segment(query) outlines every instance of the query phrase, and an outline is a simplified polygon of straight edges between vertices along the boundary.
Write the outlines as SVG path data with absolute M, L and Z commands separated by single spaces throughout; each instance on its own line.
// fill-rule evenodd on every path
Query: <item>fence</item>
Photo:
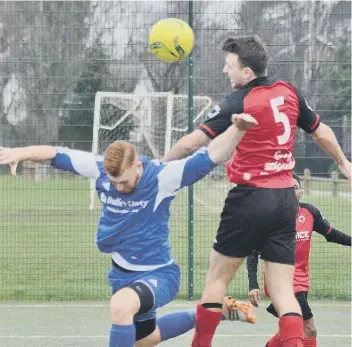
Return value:
M 231 91 L 227 77 L 222 74 L 223 57 L 218 45 L 228 35 L 259 34 L 266 43 L 271 57 L 270 74 L 289 81 L 303 90 L 310 103 L 333 129 L 345 153 L 351 155 L 350 25 L 351 11 L 349 2 L 244 2 L 199 1 L 174 3 L 169 1 L 147 2 L 102 1 L 62 2 L 15 2 L 0 2 L 1 40 L 0 44 L 1 94 L 1 113 L 0 144 L 7 146 L 38 144 L 58 144 L 88 150 L 92 149 L 94 100 L 97 91 L 133 94 L 166 92 L 176 95 L 193 95 L 201 98 L 181 98 L 172 105 L 172 127 L 188 129 L 202 120 L 202 116 L 193 124 L 192 119 L 204 105 L 197 101 L 210 99 L 214 105 Z M 89 181 L 66 174 L 58 174 L 51 169 L 38 173 L 36 167 L 26 166 L 15 179 L 3 167 L 0 179 L 1 202 L 0 295 L 1 300 L 96 300 L 110 297 L 106 276 L 110 262 L 109 257 L 99 253 L 94 244 L 94 235 L 100 209 L 89 210 Z M 218 168 L 215 173 L 198 183 L 189 191 L 181 191 L 172 206 L 171 239 L 174 255 L 182 269 L 181 297 L 196 298 L 201 294 L 210 253 L 224 199 L 230 186 L 223 177 L 223 168 Z M 330 175 L 337 168 L 313 142 L 310 136 L 298 131 L 295 151 L 298 173 L 304 177 L 305 201 L 315 204 L 336 228 L 350 234 L 351 224 L 351 196 L 346 181 Z M 350 299 L 351 259 L 349 248 L 328 243 L 320 235 L 314 235 L 311 254 L 312 296 L 345 299 Z M 176 17 L 192 22 L 197 40 L 191 59 L 168 65 L 147 54 L 148 29 L 157 20 L 166 17 Z M 166 116 L 169 103 L 153 98 L 139 111 L 152 112 L 153 116 L 147 124 L 143 116 L 126 119 L 109 139 L 121 138 L 131 141 L 145 154 L 162 153 L 166 143 L 174 144 L 185 132 L 173 132 L 170 140 L 166 140 Z M 245 297 L 247 293 L 246 271 L 243 267 L 229 290 L 229 294 Z M 120 119 L 122 106 L 109 100 L 101 109 L 102 114 Z M 100 133 L 101 140 L 108 139 L 106 129 Z

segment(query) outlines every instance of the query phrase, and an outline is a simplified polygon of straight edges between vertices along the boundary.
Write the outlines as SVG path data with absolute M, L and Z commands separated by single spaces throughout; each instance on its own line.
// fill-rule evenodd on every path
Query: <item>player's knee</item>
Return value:
M 115 293 L 111 298 L 110 303 L 110 309 L 111 317 L 114 319 L 121 317 L 132 317 L 139 311 L 140 305 L 139 297 L 131 288 L 125 288 Z
M 283 302 L 284 301 L 291 300 L 296 300 L 293 287 L 292 280 L 284 277 L 281 280 L 280 277 L 271 276 L 270 279 L 268 279 L 267 283 L 270 294 L 274 297 L 281 298 Z
M 226 285 L 228 285 L 243 262 L 244 258 L 236 258 L 225 256 L 213 250 L 211 255 L 211 259 L 209 269 L 207 275 L 207 282 L 215 282 L 217 281 Z
M 293 282 L 294 266 L 286 264 L 275 263 L 273 262 L 265 261 L 266 269 L 266 277 L 269 288 L 270 293 L 276 292 L 282 294 L 280 295 L 284 295 L 287 293 L 290 297 L 293 293 Z
M 304 322 L 304 333 L 306 338 L 316 338 L 317 336 L 317 331 L 313 321 L 312 320 L 308 320 Z
M 209 268 L 209 269 L 206 276 L 206 282 L 207 284 L 211 283 L 220 282 L 225 284 L 225 280 L 221 274 L 218 270 L 217 268 Z
M 283 302 L 284 301 L 296 301 L 294 291 L 291 285 L 286 285 L 282 284 L 277 286 L 272 289 L 270 285 L 269 289 L 271 296 L 273 296 L 277 298 L 281 298 Z
M 227 289 L 226 288 L 227 284 L 224 278 L 218 275 L 220 274 L 215 270 L 215 272 L 213 269 L 209 269 L 206 278 L 206 284 L 203 293 L 203 298 L 210 295 L 210 296 L 214 296 L 214 294 L 219 297 L 221 301 L 223 297 L 222 292 Z
M 295 312 L 301 314 L 302 314 L 302 311 L 300 306 L 296 298 L 292 287 L 288 286 L 286 289 L 283 285 L 279 288 L 275 288 L 274 290 L 269 289 L 271 298 L 277 312 L 280 317 L 285 314 L 291 312 Z
M 268 287 L 271 297 L 274 297 L 284 302 L 290 300 L 296 300 L 293 288 L 292 283 L 283 281 L 282 282 L 274 280 L 270 282 L 268 282 Z

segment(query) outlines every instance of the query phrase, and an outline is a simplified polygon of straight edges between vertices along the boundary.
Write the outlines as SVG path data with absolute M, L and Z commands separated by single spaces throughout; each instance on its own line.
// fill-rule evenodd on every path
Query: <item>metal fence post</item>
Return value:
M 188 187 L 188 299 L 193 301 L 194 293 L 194 196 L 193 187 L 192 185 Z M 188 131 L 189 133 L 193 131 L 194 106 L 193 103 L 193 57 L 191 52 L 188 59 Z M 193 27 L 193 1 L 191 0 L 188 3 L 188 21 L 190 26 Z

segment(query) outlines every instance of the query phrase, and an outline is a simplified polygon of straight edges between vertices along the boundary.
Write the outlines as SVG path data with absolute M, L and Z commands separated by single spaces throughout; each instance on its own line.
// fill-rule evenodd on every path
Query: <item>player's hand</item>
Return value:
M 16 174 L 17 166 L 20 159 L 19 151 L 15 148 L 12 148 L 0 147 L 0 164 L 6 164 L 10 165 L 11 173 L 14 177 Z
M 249 301 L 251 302 L 253 306 L 258 307 L 260 302 L 261 302 L 261 297 L 260 290 L 258 289 L 252 289 L 248 294 Z
M 250 115 L 251 114 L 242 113 L 240 114 L 233 114 L 232 117 L 232 123 L 235 124 L 238 129 L 242 131 L 245 131 L 250 129 L 257 125 L 258 123 L 255 118 Z
M 339 165 L 339 168 L 342 174 L 349 180 L 349 184 L 352 189 L 352 182 L 351 173 L 352 169 L 351 162 L 350 163 L 347 159 L 343 164 Z

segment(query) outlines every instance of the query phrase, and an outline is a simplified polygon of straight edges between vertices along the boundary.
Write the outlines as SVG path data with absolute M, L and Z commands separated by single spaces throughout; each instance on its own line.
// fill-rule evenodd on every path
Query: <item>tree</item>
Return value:
M 92 132 L 93 126 L 94 108 L 95 92 L 103 90 L 109 75 L 108 61 L 109 60 L 100 43 L 97 40 L 92 47 L 88 49 L 85 54 L 86 58 L 86 62 L 85 67 L 83 67 L 77 83 L 73 91 L 74 95 L 68 117 L 64 123 L 60 130 L 60 141 L 71 142 L 75 142 L 75 146 L 87 150 L 91 150 Z
M 343 110 L 346 112 L 350 112 L 351 108 L 351 40 L 350 42 L 351 33 L 346 32 L 342 41 L 332 56 L 331 64 L 327 73 L 326 77 L 328 89 L 331 92 L 325 100 L 330 107 L 335 110 Z
M 327 82 L 328 93 L 322 105 L 323 109 L 327 110 L 324 115 L 328 118 L 333 126 L 335 125 L 335 131 L 343 150 L 347 157 L 351 157 L 351 76 L 351 32 L 346 32 L 340 46 L 337 49 L 332 57 L 333 64 L 331 64 L 326 76 Z
M 76 2 L 51 2 L 40 1 L 36 2 L 1 2 L 0 21 L 3 26 L 2 34 L 3 40 L 1 50 L 5 54 L 7 64 L 2 64 L 3 76 L 13 76 L 14 83 L 18 85 L 18 92 L 13 94 L 13 100 L 8 101 L 9 106 L 16 101 L 23 110 L 23 117 L 13 120 L 17 113 L 15 111 L 11 118 L 8 113 L 1 114 L 13 125 L 17 140 L 23 145 L 34 143 L 56 143 L 58 136 L 60 123 L 59 112 L 63 105 L 66 98 L 79 75 L 82 58 L 82 46 L 88 32 L 85 22 L 90 4 L 88 1 Z M 1 88 L 5 88 L 9 81 L 9 78 L 3 78 Z

